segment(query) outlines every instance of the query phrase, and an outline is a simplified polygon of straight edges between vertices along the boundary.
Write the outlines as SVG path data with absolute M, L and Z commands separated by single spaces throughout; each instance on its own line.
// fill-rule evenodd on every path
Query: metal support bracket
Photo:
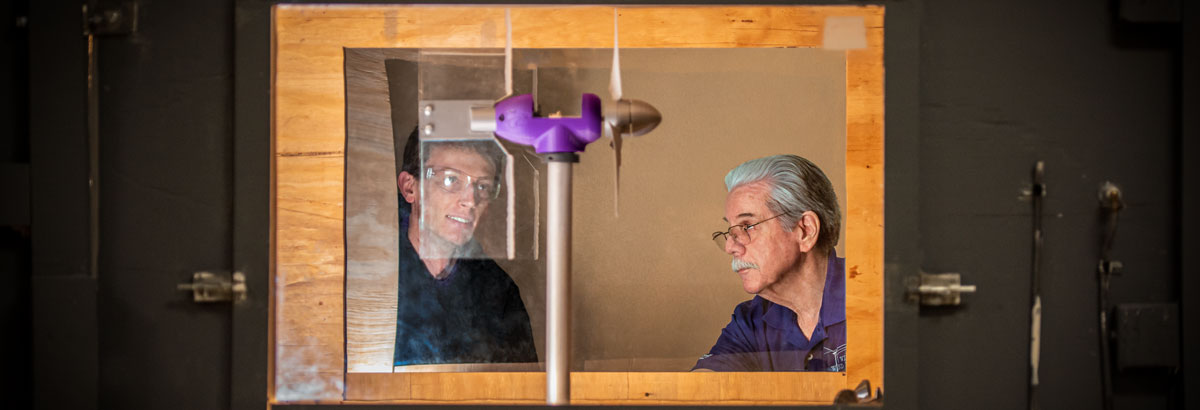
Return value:
M 176 285 L 178 290 L 192 292 L 194 301 L 199 303 L 222 302 L 239 302 L 246 299 L 246 290 L 245 275 L 241 272 L 235 272 L 230 275 L 206 272 L 195 272 L 191 283 L 184 283 Z
M 422 140 L 475 139 L 490 139 L 495 128 L 493 107 L 494 101 L 490 100 L 420 100 L 418 104 L 418 113 L 419 125 L 422 135 Z M 479 118 L 482 114 L 490 111 L 486 118 Z
M 945 273 L 933 274 L 921 272 L 918 277 L 911 277 L 906 280 L 908 288 L 907 294 L 910 303 L 918 303 L 923 306 L 957 306 L 961 304 L 961 294 L 966 293 L 976 293 L 976 285 L 962 285 L 960 273 Z
M 98 36 L 125 35 L 136 32 L 137 24 L 137 14 L 138 8 L 136 2 L 126 1 L 116 5 L 89 7 L 87 4 L 83 5 L 83 32 L 85 36 L 94 35 Z

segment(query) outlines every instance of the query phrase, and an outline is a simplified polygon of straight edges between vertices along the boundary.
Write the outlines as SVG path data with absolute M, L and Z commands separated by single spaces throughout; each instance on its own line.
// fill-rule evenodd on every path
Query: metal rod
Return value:
M 1108 337 L 1107 310 L 1108 300 L 1108 275 L 1102 271 L 1101 274 L 1098 301 L 1099 311 L 1099 338 L 1102 384 L 1102 394 L 1103 410 L 1112 410 L 1112 395 L 1111 368 Z
M 1099 196 L 1101 207 L 1106 217 L 1106 222 L 1102 240 L 1101 259 L 1097 266 L 1098 283 L 1099 335 L 1103 406 L 1104 410 L 1112 410 L 1112 385 L 1108 322 L 1108 301 L 1111 277 L 1120 263 L 1112 260 L 1111 250 L 1116 234 L 1119 212 L 1123 206 L 1120 189 L 1109 181 L 1101 186 Z
M 578 158 L 571 153 L 560 157 L 551 156 L 548 160 L 547 266 L 547 314 L 546 349 L 547 405 L 568 405 L 570 401 L 570 306 L 571 229 L 572 158 Z
M 87 32 L 88 59 L 87 78 L 87 118 L 88 163 L 89 229 L 89 261 L 88 270 L 91 278 L 98 278 L 98 269 L 100 230 L 99 209 L 100 205 L 99 176 L 99 83 L 97 68 L 97 43 L 95 34 Z M 87 5 L 83 8 L 85 17 L 87 14 Z
M 1043 198 L 1046 193 L 1044 182 L 1044 161 L 1038 161 L 1035 165 L 1033 173 L 1032 198 L 1032 211 L 1033 231 L 1031 271 L 1031 292 L 1032 296 L 1030 342 L 1030 382 L 1028 392 L 1028 409 L 1033 410 L 1038 408 L 1037 399 L 1037 388 L 1039 384 L 1041 311 L 1040 288 L 1040 270 L 1041 250 L 1043 242 L 1042 227 L 1042 216 Z

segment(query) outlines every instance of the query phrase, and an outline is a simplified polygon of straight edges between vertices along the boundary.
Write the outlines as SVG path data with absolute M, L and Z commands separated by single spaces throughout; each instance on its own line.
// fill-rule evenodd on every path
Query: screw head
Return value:
M 433 111 L 433 106 L 431 105 L 426 105 L 423 109 L 423 114 L 427 117 L 432 115 Z
M 430 136 L 434 133 L 434 128 L 433 124 L 428 124 L 424 126 L 423 131 L 426 136 Z

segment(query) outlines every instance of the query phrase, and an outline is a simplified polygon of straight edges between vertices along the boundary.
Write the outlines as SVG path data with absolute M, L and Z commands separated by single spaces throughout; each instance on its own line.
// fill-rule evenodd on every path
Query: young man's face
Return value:
M 755 226 L 748 233 L 750 237 L 749 243 L 741 244 L 731 239 L 726 241 L 725 251 L 735 258 L 757 265 L 757 268 L 745 268 L 736 272 L 741 279 L 744 289 L 747 293 L 756 294 L 768 290 L 796 267 L 799 262 L 801 251 L 794 232 L 788 232 L 783 229 L 782 220 L 777 218 Z M 766 206 L 769 193 L 769 185 L 764 181 L 739 186 L 729 193 L 726 200 L 726 220 L 732 225 L 751 225 L 775 216 Z
M 422 245 L 430 243 L 424 236 L 432 235 L 437 238 L 428 238 L 447 242 L 456 246 L 461 246 L 470 240 L 480 219 L 492 198 L 480 189 L 495 183 L 496 171 L 490 161 L 475 151 L 464 148 L 435 146 L 430 151 L 420 178 L 420 187 L 413 205 L 414 215 L 420 215 Z

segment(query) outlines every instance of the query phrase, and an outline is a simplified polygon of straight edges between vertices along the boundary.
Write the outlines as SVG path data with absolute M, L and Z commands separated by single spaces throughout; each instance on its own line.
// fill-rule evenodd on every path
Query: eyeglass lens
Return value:
M 441 170 L 429 169 L 427 172 L 427 179 L 447 192 L 452 193 L 460 193 L 464 187 L 470 186 L 477 201 L 485 201 L 493 199 L 497 197 L 499 191 L 498 186 L 489 179 L 483 179 L 463 174 L 453 169 L 445 169 Z
M 726 246 L 726 241 L 732 239 L 737 243 L 743 245 L 748 244 L 751 239 L 749 233 L 744 225 L 737 225 L 735 226 L 731 226 L 727 232 L 717 232 L 713 234 L 713 241 L 719 249 L 724 250 Z

